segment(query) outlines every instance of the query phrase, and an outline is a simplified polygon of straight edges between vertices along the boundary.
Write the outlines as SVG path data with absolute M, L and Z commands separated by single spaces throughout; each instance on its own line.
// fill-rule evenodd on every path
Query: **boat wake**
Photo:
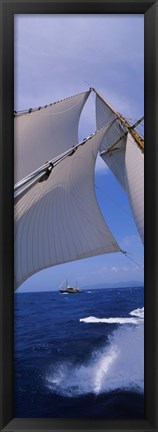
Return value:
M 123 318 L 122 317 L 106 318 L 99 318 L 91 316 L 83 318 L 82 318 L 78 321 L 90 324 L 88 323 L 99 323 L 118 324 L 140 324 L 144 322 L 144 308 L 140 309 L 139 307 L 138 309 L 134 310 L 129 313 L 130 315 L 136 317 L 134 318 L 127 317 Z
M 142 325 L 138 326 L 125 326 L 117 328 L 108 339 L 108 344 L 99 350 L 92 350 L 90 359 L 82 363 L 78 364 L 71 362 L 60 362 L 55 366 L 53 365 L 46 377 L 46 386 L 52 392 L 65 397 L 80 397 L 89 394 L 94 394 L 98 396 L 104 393 L 115 391 L 130 391 L 139 393 L 143 393 L 144 389 L 144 347 L 143 343 L 144 339 L 144 329 Z M 135 311 L 138 316 L 138 310 L 131 312 L 134 314 Z M 139 313 L 142 315 L 142 308 Z M 139 322 L 143 322 L 142 318 Z

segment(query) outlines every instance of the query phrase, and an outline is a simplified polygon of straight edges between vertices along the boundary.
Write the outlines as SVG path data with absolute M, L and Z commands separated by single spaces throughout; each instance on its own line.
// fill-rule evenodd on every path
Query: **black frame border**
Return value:
M 157 266 L 158 258 L 158 231 L 156 223 L 158 219 L 158 200 L 156 195 L 158 182 L 158 153 L 157 149 L 158 127 L 158 81 L 157 77 L 158 71 L 158 0 L 102 0 L 98 2 L 94 0 L 67 1 L 39 0 L 0 0 L 0 80 L 1 84 L 0 107 L 0 195 L 1 199 L 0 212 L 0 314 L 1 321 L 0 330 L 0 430 L 4 432 L 51 431 L 63 432 L 68 431 L 84 432 L 89 431 L 104 431 L 119 432 L 123 431 L 148 432 L 158 431 L 158 414 L 156 410 L 156 402 L 158 406 L 158 349 L 158 321 L 156 312 L 158 296 L 157 282 L 158 278 Z M 14 280 L 13 213 L 13 193 L 14 147 L 13 143 L 14 81 L 14 14 L 29 14 L 105 14 L 109 13 L 116 14 L 144 14 L 145 30 L 145 416 L 144 420 L 131 420 L 59 419 L 28 419 L 13 418 L 13 374 L 14 368 L 13 361 L 14 297 Z

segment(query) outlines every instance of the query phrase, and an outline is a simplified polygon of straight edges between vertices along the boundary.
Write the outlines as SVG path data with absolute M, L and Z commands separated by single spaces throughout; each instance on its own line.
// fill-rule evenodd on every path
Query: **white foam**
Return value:
M 140 308 L 134 310 L 130 312 L 130 315 L 140 317 L 138 318 L 144 319 L 144 307 Z
M 143 323 L 144 317 L 144 307 L 133 310 L 128 314 L 137 318 L 123 317 L 118 317 L 100 318 L 92 316 L 86 317 L 79 320 L 81 322 L 88 323 L 98 323 L 117 324 L 133 324 L 137 325 L 138 324 Z
M 140 322 L 140 320 L 135 318 L 123 318 L 119 317 L 113 318 L 99 318 L 91 316 L 83 318 L 82 318 L 78 321 L 90 324 L 88 323 L 99 323 L 116 324 L 139 324 Z
M 68 397 L 76 397 L 92 393 L 96 395 L 117 390 L 128 390 L 132 391 L 143 392 L 144 386 L 144 351 L 143 340 L 144 342 L 143 326 L 134 326 L 130 327 L 124 326 L 117 329 L 109 339 L 109 344 L 102 348 L 91 352 L 91 356 L 89 360 L 78 365 L 73 363 L 59 362 L 56 366 L 52 365 L 46 377 L 46 384 L 50 391 Z

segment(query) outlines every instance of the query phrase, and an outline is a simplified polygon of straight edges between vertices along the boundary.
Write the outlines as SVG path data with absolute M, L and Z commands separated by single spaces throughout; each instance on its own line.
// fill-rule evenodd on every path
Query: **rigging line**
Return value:
M 136 123 L 138 120 L 138 118 L 134 118 L 126 116 L 123 117 L 128 121 L 128 120 L 132 123 Z M 143 116 L 139 119 L 139 123 L 141 126 L 141 124 L 144 120 L 144 116 Z
M 32 173 L 27 176 L 19 182 L 14 186 L 14 193 L 16 193 L 16 191 L 22 188 L 25 184 L 30 182 L 30 181 L 35 179 L 39 174 L 43 173 L 43 175 L 46 174 L 47 171 L 51 169 L 51 170 L 59 163 L 68 156 L 72 154 L 77 148 L 84 144 L 97 134 L 100 130 L 105 128 L 105 125 L 104 127 L 97 131 L 93 133 L 85 139 L 73 146 L 69 149 L 64 152 L 55 158 L 46 163 L 41 167 L 36 170 Z M 107 124 L 107 125 L 110 129 L 114 121 L 113 120 Z M 19 194 L 17 195 L 20 195 L 20 191 Z M 24 192 L 24 190 L 21 191 Z M 32 184 L 33 186 L 33 181 Z
M 91 85 L 86 81 L 83 82 L 85 83 L 89 86 L 89 90 L 92 91 L 91 89 Z
M 135 261 L 135 260 L 128 256 L 128 252 L 121 250 L 122 254 L 126 256 L 127 258 L 133 262 L 139 267 L 144 270 L 144 267 L 139 263 Z
M 110 157 L 111 151 L 118 150 L 118 152 L 125 151 L 123 147 L 114 148 L 117 144 L 118 143 L 120 142 L 122 138 L 121 137 L 107 150 L 103 150 L 100 154 L 100 156 L 109 154 Z M 121 172 L 120 171 L 119 161 L 117 157 L 116 159 L 114 156 L 113 161 L 113 166 L 115 170 L 116 168 L 116 176 L 117 178 L 117 173 Z M 124 183 L 124 176 L 122 172 L 121 179 Z M 113 172 L 112 166 L 111 168 L 110 166 L 110 170 Z M 126 134 L 123 135 L 126 136 Z M 103 159 L 104 161 L 104 158 Z M 106 161 L 105 162 L 106 164 Z
M 107 194 L 107 191 L 106 194 L 106 196 L 117 206 L 132 219 L 133 219 L 129 212 L 128 211 L 124 209 L 121 205 L 110 196 L 110 194 Z M 99 190 L 99 193 L 100 191 L 102 195 L 105 200 L 105 193 L 103 196 L 103 192 L 104 192 L 102 188 L 101 188 L 97 185 L 95 183 L 95 188 Z
M 144 129 L 138 129 L 140 128 L 137 129 L 139 133 L 140 134 L 144 136 Z
M 17 188 L 14 192 L 14 201 L 16 201 L 20 198 L 33 186 L 40 181 L 40 180 L 43 176 L 46 171 L 41 172 L 38 176 L 37 176 L 28 182 L 26 182 L 23 186 L 20 191 Z
M 116 143 L 113 143 L 107 150 L 107 148 L 99 153 L 101 154 L 99 155 L 106 154 L 112 151 L 113 149 L 122 139 L 123 138 L 127 136 L 127 132 L 123 133 L 125 134 L 119 135 L 121 136 L 117 139 L 118 140 L 114 142 Z
M 97 96 L 98 94 L 98 96 L 102 102 L 104 102 L 108 107 L 109 108 L 110 108 L 113 113 L 114 114 L 115 114 L 117 120 L 120 120 L 119 116 L 123 117 L 122 114 L 118 113 L 112 106 L 109 102 L 107 98 L 105 103 L 105 101 L 104 101 L 102 97 L 97 91 L 97 90 L 94 89 L 96 88 L 92 88 L 92 89 Z M 140 122 L 144 120 L 144 115 L 142 118 L 138 120 L 136 118 L 135 123 L 136 123 L 140 124 Z M 131 129 L 137 126 L 135 124 L 133 125 L 128 125 L 129 127 L 129 129 Z M 107 116 L 109 116 L 107 112 L 106 113 L 106 109 L 105 111 Z M 125 121 L 127 118 L 128 117 L 124 117 Z M 121 120 L 121 127 L 122 125 L 122 118 Z M 127 126 L 126 127 L 127 129 Z
M 125 118 L 128 122 L 128 120 L 132 122 L 138 121 L 137 120 L 137 118 L 133 117 L 131 117 L 125 116 Z
M 138 130 L 138 132 L 141 136 L 142 137 L 143 136 L 144 138 L 144 130 L 142 129 L 136 129 L 137 132 Z
M 140 258 L 143 259 L 143 256 L 142 256 L 135 254 L 134 254 L 130 252 L 127 253 L 130 255 L 132 255 Z
M 144 116 L 141 117 L 141 118 L 136 121 L 135 122 L 131 127 L 134 128 L 136 128 L 137 125 L 140 125 L 141 122 L 144 121 Z
M 125 137 L 127 137 L 127 133 L 129 132 L 128 136 L 128 140 L 133 144 L 133 142 L 130 136 L 130 127 L 128 132 L 128 130 L 126 127 L 127 131 L 124 131 L 121 135 L 121 133 L 118 129 L 115 124 L 113 126 L 119 136 L 118 140 L 109 148 L 105 148 L 105 150 L 103 150 L 103 153 L 108 153 L 111 148 L 112 147 L 113 147 L 120 141 Z M 110 121 L 111 115 L 106 112 L 106 108 L 104 111 Z M 117 125 L 119 123 L 117 123 L 119 119 L 117 117 L 115 119 Z M 121 126 L 122 128 L 122 123 Z M 114 115 L 116 116 L 116 114 Z M 132 127 L 131 128 L 132 130 Z
M 18 111 L 14 110 L 15 117 L 17 117 L 21 115 L 26 114 L 37 111 L 40 109 L 40 110 L 51 106 L 59 103 L 74 97 L 81 95 L 85 93 L 85 91 L 78 93 L 74 95 L 60 99 L 56 101 L 52 102 L 49 104 L 33 108 L 32 108 L 21 110 Z
M 122 126 L 124 125 L 126 128 L 130 133 L 134 139 L 137 145 L 141 150 L 143 153 L 144 151 L 144 143 L 141 137 L 142 136 L 137 136 L 139 135 L 131 126 L 120 113 L 115 110 L 98 92 L 95 88 L 92 88 L 92 89 L 103 103 L 110 109 L 117 119 L 121 122 Z
M 40 114 L 38 114 L 39 109 L 38 109 L 34 108 L 36 109 L 31 109 L 27 112 L 20 113 L 19 116 L 17 113 L 15 117 L 21 116 L 25 114 L 32 113 L 34 113 L 34 117 L 40 117 L 38 116 L 48 117 L 52 115 L 52 113 L 50 112 L 42 114 L 40 110 Z M 79 106 L 80 101 L 79 99 L 73 106 L 68 109 L 66 109 L 62 111 L 58 111 L 57 113 L 53 113 L 53 117 L 55 115 L 57 115 L 73 110 L 78 104 Z M 41 110 L 43 110 L 46 108 L 50 108 L 52 106 L 64 101 L 65 101 L 67 98 L 60 101 L 55 102 L 49 105 L 47 105 L 43 107 L 41 107 Z M 79 94 L 77 95 L 74 96 L 75 97 L 81 95 Z M 70 96 L 72 97 L 68 97 L 70 98 L 74 97 L 72 96 Z M 84 93 L 86 93 L 85 91 Z
M 124 134 L 121 134 L 119 132 L 116 128 L 114 124 L 114 129 L 115 127 L 117 134 L 118 132 L 118 136 L 120 134 L 119 138 L 111 147 L 107 148 L 100 153 L 100 155 L 105 154 L 110 152 L 110 150 L 112 150 L 115 145 L 117 145 L 119 142 L 120 141 L 124 138 L 127 137 L 127 133 L 128 133 L 128 137 L 129 143 L 130 141 L 133 145 L 133 142 L 131 138 L 130 137 L 130 131 L 128 132 L 129 131 L 122 133 Z M 138 147 L 140 148 L 139 145 Z
M 15 184 L 14 191 L 15 191 L 23 186 L 24 186 L 25 183 L 27 183 L 34 178 L 35 178 L 41 173 L 45 173 L 46 169 L 53 165 L 53 166 L 59 161 L 63 160 L 63 158 L 67 156 L 72 153 L 71 152 L 75 150 L 81 145 L 88 141 L 92 136 L 96 135 L 97 132 L 95 132 L 95 133 L 91 135 L 74 146 L 73 146 L 53 159 L 47 162 L 36 170 L 17 183 Z
M 100 155 L 109 153 L 123 138 L 127 137 L 128 132 L 129 132 L 130 135 L 130 130 L 130 129 L 134 128 L 135 124 L 129 128 L 129 131 L 123 132 L 125 133 L 121 134 L 120 133 L 117 129 L 114 123 L 114 128 L 115 128 L 118 134 L 119 135 L 120 135 L 118 139 L 107 149 L 106 147 L 100 154 Z M 128 140 L 133 143 L 133 142 L 128 134 Z M 138 123 L 141 119 L 136 122 Z
M 144 137 L 144 129 L 137 128 L 136 130 L 138 131 L 141 136 L 143 135 Z

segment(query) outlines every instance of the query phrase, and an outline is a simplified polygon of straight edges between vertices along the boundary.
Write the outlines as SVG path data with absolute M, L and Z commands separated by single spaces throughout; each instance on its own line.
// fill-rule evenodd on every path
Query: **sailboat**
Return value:
M 94 172 L 96 159 L 98 154 L 112 171 L 118 182 L 127 193 L 138 232 L 143 242 L 144 238 L 144 141 L 135 128 L 143 120 L 140 119 L 132 125 L 105 100 L 96 89 L 91 87 L 88 91 L 67 98 L 43 107 L 32 108 L 28 110 L 14 113 L 14 146 L 15 176 L 14 199 L 15 221 L 14 241 L 15 247 L 15 264 L 14 268 L 16 289 L 27 279 L 40 270 L 60 264 L 98 255 L 116 252 L 126 254 L 128 253 L 122 250 L 102 215 L 96 199 L 94 184 Z M 78 143 L 78 129 L 81 112 L 91 92 L 95 93 L 96 103 L 96 131 L 82 141 Z
M 77 285 L 77 284 L 76 282 L 76 287 L 72 287 L 68 284 L 67 280 L 65 281 L 63 281 L 61 285 L 59 287 L 59 292 L 63 294 L 70 294 L 79 293 L 81 292 Z

